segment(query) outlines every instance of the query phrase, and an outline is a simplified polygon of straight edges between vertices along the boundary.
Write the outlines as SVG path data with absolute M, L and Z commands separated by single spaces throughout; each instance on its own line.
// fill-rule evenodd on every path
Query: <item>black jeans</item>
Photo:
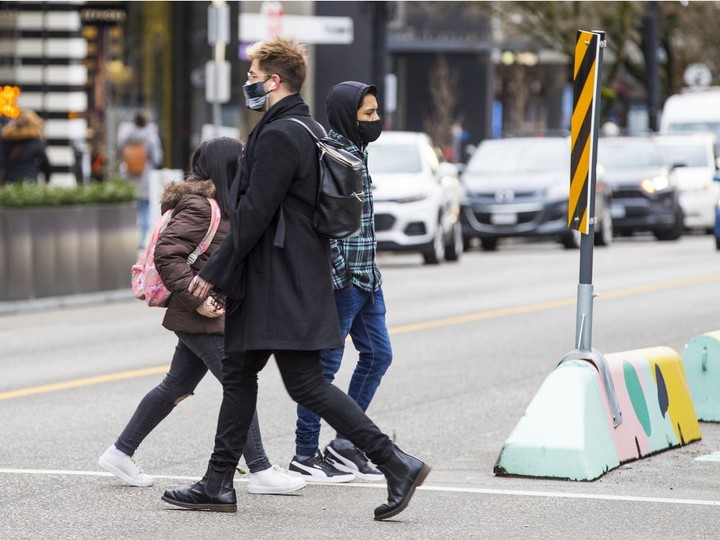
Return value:
M 209 463 L 216 471 L 236 467 L 245 445 L 248 431 L 256 405 L 258 385 L 258 374 L 266 364 L 271 354 L 274 355 L 286 389 L 293 400 L 321 416 L 337 431 L 342 434 L 361 450 L 375 463 L 381 465 L 388 461 L 393 451 L 393 443 L 365 414 L 355 401 L 325 379 L 321 371 L 320 351 L 300 351 L 279 350 L 275 351 L 251 351 L 228 355 L 223 364 L 223 399 L 218 420 L 214 451 Z
M 179 401 L 192 394 L 209 369 L 216 378 L 221 381 L 224 350 L 223 343 L 223 336 L 206 334 L 190 334 L 175 332 L 179 338 L 169 371 L 162 382 L 147 393 L 138 406 L 136 410 L 115 444 L 116 448 L 128 455 L 132 456 L 140 444 L 159 423 L 170 414 Z M 271 465 L 264 451 L 257 416 L 253 411 L 244 454 L 247 465 L 251 472 L 257 472 L 268 469 Z

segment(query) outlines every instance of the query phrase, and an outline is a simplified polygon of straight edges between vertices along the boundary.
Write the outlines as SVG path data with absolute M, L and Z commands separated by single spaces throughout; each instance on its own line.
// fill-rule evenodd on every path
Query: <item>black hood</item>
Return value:
M 337 84 L 331 88 L 326 97 L 326 108 L 328 120 L 331 129 L 343 135 L 357 146 L 361 148 L 361 143 L 358 130 L 357 113 L 366 94 L 370 93 L 376 95 L 377 91 L 374 86 L 355 81 L 346 81 Z

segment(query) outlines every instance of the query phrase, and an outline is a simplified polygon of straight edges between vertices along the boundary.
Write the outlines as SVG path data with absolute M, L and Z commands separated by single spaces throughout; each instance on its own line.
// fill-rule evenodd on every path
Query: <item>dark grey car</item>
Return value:
M 523 137 L 489 140 L 483 141 L 473 154 L 462 176 L 466 194 L 461 209 L 464 243 L 467 248 L 473 238 L 479 238 L 482 248 L 487 251 L 496 249 L 499 239 L 513 237 L 534 237 L 558 240 L 567 248 L 579 247 L 579 233 L 568 228 L 568 204 L 570 180 L 570 140 L 566 137 Z M 612 239 L 612 218 L 609 211 L 609 192 L 599 179 L 596 191 L 596 214 L 597 218 L 595 245 L 608 245 Z
M 612 207 L 613 223 L 616 233 L 626 235 L 641 231 L 651 231 L 658 240 L 678 240 L 683 234 L 683 212 L 679 202 L 679 193 L 673 174 L 660 145 L 653 138 L 642 136 L 638 137 L 601 137 L 598 142 L 598 163 L 604 168 L 606 181 L 612 189 Z

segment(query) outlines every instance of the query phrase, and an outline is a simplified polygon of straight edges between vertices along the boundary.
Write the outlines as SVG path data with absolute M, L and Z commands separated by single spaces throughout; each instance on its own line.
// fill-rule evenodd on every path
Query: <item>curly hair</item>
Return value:
M 259 65 L 266 73 L 279 75 L 282 82 L 286 84 L 289 91 L 299 93 L 305 81 L 307 69 L 307 55 L 305 46 L 295 41 L 277 37 L 255 43 L 249 47 L 247 53 L 250 61 L 257 60 Z

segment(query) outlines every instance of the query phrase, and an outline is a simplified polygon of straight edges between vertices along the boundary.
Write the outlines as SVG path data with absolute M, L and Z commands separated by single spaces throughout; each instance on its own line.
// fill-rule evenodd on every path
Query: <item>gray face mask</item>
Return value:
M 243 87 L 243 92 L 245 97 L 246 107 L 251 110 L 258 111 L 263 111 L 265 107 L 268 97 L 268 95 L 264 88 L 264 81 L 259 81 L 255 83 L 247 82 Z

